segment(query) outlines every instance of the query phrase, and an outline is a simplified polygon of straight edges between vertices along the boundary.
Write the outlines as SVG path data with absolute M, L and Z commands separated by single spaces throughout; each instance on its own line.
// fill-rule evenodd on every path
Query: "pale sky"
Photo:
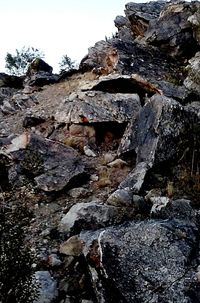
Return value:
M 44 60 L 54 68 L 54 72 L 58 72 L 58 63 L 63 55 L 67 54 L 71 59 L 79 62 L 87 53 L 88 48 L 96 42 L 112 35 L 117 30 L 114 25 L 114 20 L 117 15 L 124 15 L 125 4 L 132 1 L 128 0 L 0 0 L 0 22 L 1 34 L 0 41 L 1 45 L 0 50 L 0 72 L 5 72 L 5 57 L 7 52 L 14 54 L 16 48 L 20 49 L 24 46 L 31 46 L 39 49 L 44 52 L 45 56 Z M 133 2 L 146 2 L 137 0 Z

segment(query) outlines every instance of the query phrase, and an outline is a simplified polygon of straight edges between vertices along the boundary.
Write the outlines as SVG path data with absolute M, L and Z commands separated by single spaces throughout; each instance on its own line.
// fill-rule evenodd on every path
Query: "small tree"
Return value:
M 59 64 L 60 68 L 60 72 L 62 72 L 70 70 L 74 68 L 75 68 L 75 62 L 71 60 L 71 58 L 66 55 L 63 55 L 60 63 Z
M 29 220 L 30 220 L 30 213 L 25 207 L 18 204 L 14 209 L 3 205 L 4 203 L 0 205 L 0 303 L 31 303 L 37 295 L 36 293 L 36 289 L 33 282 L 33 270 L 32 266 L 34 259 L 29 247 L 25 244 L 25 233 L 24 228 L 26 228 Z
M 16 49 L 16 54 L 7 53 L 6 58 L 5 57 L 6 64 L 5 66 L 8 72 L 9 73 L 15 75 L 24 75 L 26 72 L 29 64 L 36 58 L 43 58 L 44 56 L 44 54 L 39 50 L 35 48 L 31 47 L 27 47 L 26 49 L 25 45 L 21 50 Z

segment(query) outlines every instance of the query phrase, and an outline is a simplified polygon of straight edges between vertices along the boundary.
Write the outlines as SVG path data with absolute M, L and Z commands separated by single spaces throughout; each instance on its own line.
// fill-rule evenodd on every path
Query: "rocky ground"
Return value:
M 115 23 L 118 31 L 115 37 L 97 43 L 89 49 L 88 54 L 82 61 L 79 69 L 59 75 L 52 74 L 52 68 L 40 59 L 32 63 L 25 78 L 21 78 L 0 74 L 0 176 L 1 196 L 3 203 L 11 206 L 20 203 L 27 206 L 34 213 L 27 231 L 27 241 L 36 255 L 35 274 L 40 286 L 40 294 L 35 303 L 51 302 L 68 303 L 122 303 L 136 302 L 145 303 L 170 302 L 185 303 L 200 302 L 200 246 L 199 242 L 200 188 L 199 161 L 200 133 L 200 3 L 196 1 L 190 3 L 182 1 L 176 2 L 153 1 L 148 3 L 128 3 L 125 7 L 125 16 L 116 16 Z

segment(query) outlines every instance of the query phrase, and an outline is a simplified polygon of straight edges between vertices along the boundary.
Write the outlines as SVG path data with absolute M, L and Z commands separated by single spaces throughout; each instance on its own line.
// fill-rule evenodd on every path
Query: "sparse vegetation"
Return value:
M 6 58 L 5 57 L 6 64 L 5 66 L 8 72 L 9 73 L 13 75 L 19 75 L 17 76 L 23 75 L 26 73 L 28 66 L 35 58 L 42 58 L 45 56 L 44 55 L 41 51 L 36 48 L 32 47 L 26 47 L 24 46 L 23 48 L 19 50 L 17 48 L 15 54 L 7 53 Z
M 60 73 L 65 72 L 63 71 L 68 71 L 75 68 L 75 61 L 71 61 L 73 60 L 67 55 L 63 55 L 60 64 L 59 62 L 60 69 Z

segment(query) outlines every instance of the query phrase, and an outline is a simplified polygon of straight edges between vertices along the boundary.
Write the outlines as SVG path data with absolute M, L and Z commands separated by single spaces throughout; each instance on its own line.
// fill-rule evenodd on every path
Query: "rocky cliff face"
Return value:
M 199 173 L 200 127 L 200 2 L 169 2 L 159 1 L 146 3 L 128 3 L 125 7 L 125 16 L 116 16 L 115 23 L 118 30 L 116 36 L 106 41 L 100 41 L 90 48 L 79 69 L 62 76 L 52 75 L 52 68 L 43 61 L 33 62 L 25 78 L 20 79 L 0 74 L 0 183 L 3 203 L 14 205 L 19 202 L 27 205 L 34 215 L 27 233 L 27 239 L 37 255 L 36 274 L 40 287 L 40 294 L 36 302 L 82 303 L 175 302 L 200 302 L 200 246 L 199 241 L 200 177 Z

